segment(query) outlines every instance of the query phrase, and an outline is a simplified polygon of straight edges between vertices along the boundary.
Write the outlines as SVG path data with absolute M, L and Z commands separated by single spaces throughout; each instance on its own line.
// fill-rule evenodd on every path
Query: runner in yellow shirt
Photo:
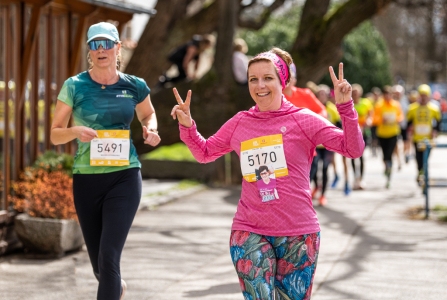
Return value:
M 371 125 L 371 118 L 373 110 L 373 107 L 369 99 L 364 98 L 360 97 L 363 95 L 363 88 L 358 84 L 352 84 L 352 96 L 354 103 L 354 107 L 357 112 L 359 125 L 361 129 L 365 143 L 366 145 L 366 134 L 365 129 Z M 353 188 L 355 190 L 363 190 L 362 179 L 364 171 L 364 160 L 362 155 L 360 158 L 351 160 L 352 165 L 355 177 Z M 359 161 L 359 171 L 357 171 L 357 161 Z
M 397 143 L 397 137 L 400 133 L 400 129 L 399 122 L 403 120 L 404 116 L 399 102 L 392 99 L 391 92 L 391 87 L 388 86 L 383 89 L 383 100 L 376 103 L 373 116 L 373 125 L 377 126 L 376 132 L 383 154 L 383 158 L 385 165 L 385 174 L 387 179 L 386 188 L 389 188 L 392 168 L 392 155 Z
M 419 86 L 418 90 L 420 97 L 420 102 L 416 102 L 410 105 L 407 116 L 408 126 L 413 128 L 413 141 L 415 146 L 417 165 L 419 173 L 417 178 L 418 182 L 423 173 L 423 151 L 419 151 L 416 144 L 423 141 L 426 139 L 430 140 L 436 137 L 438 132 L 441 119 L 441 114 L 439 109 L 434 104 L 430 103 L 431 90 L 429 86 L 425 84 Z
M 319 200 L 320 205 L 326 205 L 327 201 L 325 194 L 326 189 L 328 181 L 327 171 L 329 166 L 334 160 L 334 152 L 326 149 L 323 145 L 318 145 L 316 148 L 316 156 L 314 156 L 311 166 L 310 175 L 310 179 L 315 182 L 315 186 L 312 192 L 312 197 L 314 198 L 318 190 L 321 190 L 321 194 Z M 328 97 L 330 92 L 330 88 L 325 85 L 319 85 L 319 90 L 317 93 L 317 97 L 322 104 L 326 107 L 327 114 L 327 118 L 331 123 L 340 128 L 341 128 L 341 119 L 336 107 L 333 103 L 328 100 Z M 320 185 L 318 182 L 318 175 L 317 177 L 319 161 L 322 161 L 322 182 Z

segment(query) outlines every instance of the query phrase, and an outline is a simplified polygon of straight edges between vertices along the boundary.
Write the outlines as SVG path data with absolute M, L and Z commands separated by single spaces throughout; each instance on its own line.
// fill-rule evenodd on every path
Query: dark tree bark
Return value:
M 218 5 L 220 13 L 217 33 L 217 37 L 215 60 L 214 66 L 216 70 L 216 75 L 220 78 L 223 89 L 223 94 L 226 86 L 232 85 L 234 81 L 233 77 L 232 66 L 233 38 L 234 40 L 235 29 L 237 21 L 237 16 L 239 5 L 238 0 L 218 0 Z
M 218 37 L 214 65 L 204 77 L 198 81 L 181 83 L 176 86 L 183 98 L 189 89 L 193 90 L 191 113 L 202 135 L 206 138 L 213 134 L 230 118 L 239 111 L 248 109 L 253 103 L 247 87 L 238 86 L 233 78 L 231 65 L 232 55 L 232 43 L 236 24 L 248 26 L 252 28 L 262 27 L 271 12 L 282 4 L 285 0 L 276 0 L 270 7 L 266 7 L 258 19 L 249 22 L 238 19 L 247 7 L 240 6 L 241 0 L 217 0 L 206 6 L 193 15 L 187 17 L 185 13 L 188 0 L 164 0 L 158 2 L 156 8 L 158 12 L 157 16 L 151 18 L 129 63 L 126 72 L 144 78 L 150 87 L 158 81 L 158 77 L 168 68 L 167 54 L 175 47 L 189 40 L 193 34 L 203 34 L 218 31 Z M 328 12 L 330 0 L 308 0 L 304 5 L 299 32 L 291 53 L 297 66 L 298 86 L 304 86 L 308 80 L 318 82 L 328 70 L 328 66 L 337 64 L 342 54 L 341 46 L 343 37 L 363 21 L 370 18 L 393 1 L 405 1 L 403 0 L 350 0 L 343 4 L 329 17 Z M 168 145 L 179 141 L 178 125 L 170 116 L 170 112 L 175 102 L 171 89 L 163 89 L 151 95 L 159 123 L 159 130 L 162 141 L 160 145 Z M 132 126 L 132 137 L 139 154 L 151 150 L 143 144 L 140 124 L 136 120 Z
M 150 19 L 126 68 L 125 72 L 145 79 L 149 86 L 156 84 L 160 75 L 171 66 L 167 59 L 167 54 L 173 49 L 189 40 L 195 34 L 209 34 L 217 31 L 220 16 L 223 12 L 219 6 L 217 1 L 212 2 L 193 15 L 189 16 L 186 15 L 186 8 L 190 0 L 165 0 L 158 1 L 156 6 L 157 14 Z M 272 12 L 281 6 L 286 0 L 275 0 L 270 6 L 265 7 L 260 17 L 255 20 L 249 20 L 241 21 L 238 16 L 251 6 L 244 6 L 240 7 L 241 0 L 236 0 L 236 21 L 240 27 L 248 27 L 254 29 L 259 29 L 265 24 Z M 226 30 L 234 30 L 233 25 Z M 232 51 L 226 53 L 231 55 Z M 232 41 L 227 41 L 227 43 L 232 43 Z
M 358 25 L 384 9 L 392 0 L 349 0 L 336 10 L 331 16 L 327 17 L 327 12 L 330 0 L 313 0 L 311 1 L 306 1 L 302 14 L 302 18 L 300 25 L 299 33 L 293 46 L 291 53 L 297 68 L 297 86 L 304 87 L 308 81 L 318 82 L 328 70 L 328 66 L 337 64 L 342 56 L 341 44 L 345 35 Z

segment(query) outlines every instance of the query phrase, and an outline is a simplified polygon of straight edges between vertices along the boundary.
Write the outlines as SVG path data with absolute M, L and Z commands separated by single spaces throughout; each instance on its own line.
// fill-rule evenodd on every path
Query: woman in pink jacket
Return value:
M 328 121 L 307 109 L 297 108 L 284 98 L 282 91 L 290 79 L 290 66 L 292 59 L 288 53 L 278 48 L 274 48 L 268 52 L 262 53 L 250 60 L 248 70 L 248 81 L 250 93 L 256 105 L 249 110 L 240 112 L 224 124 L 218 132 L 207 140 L 200 135 L 190 113 L 191 90 L 184 103 L 175 88 L 174 93 L 178 103 L 173 109 L 171 115 L 179 120 L 180 136 L 200 163 L 206 163 L 234 150 L 240 157 L 243 177 L 242 192 L 233 223 L 230 241 L 230 251 L 239 279 L 241 288 L 245 299 L 274 299 L 275 288 L 281 299 L 310 299 L 320 243 L 320 228 L 316 213 L 312 206 L 309 173 L 315 147 L 321 144 L 331 151 L 335 151 L 350 158 L 358 158 L 363 154 L 364 143 L 361 131 L 358 125 L 358 117 L 351 98 L 352 87 L 343 77 L 343 65 L 340 64 L 338 80 L 331 66 L 330 71 L 334 86 L 337 108 L 343 123 L 343 131 L 333 125 Z M 260 170 L 264 171 L 266 165 L 271 170 L 270 181 L 275 183 L 275 187 L 268 186 L 276 191 L 275 196 L 265 197 L 262 184 L 257 184 L 258 180 L 263 180 Z

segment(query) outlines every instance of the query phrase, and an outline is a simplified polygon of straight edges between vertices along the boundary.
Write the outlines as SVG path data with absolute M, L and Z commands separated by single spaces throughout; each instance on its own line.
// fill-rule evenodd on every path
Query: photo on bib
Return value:
M 262 202 L 267 202 L 272 200 L 279 199 L 276 187 L 276 180 L 274 168 L 272 164 L 268 165 L 262 165 L 255 169 L 255 172 L 257 181 L 257 185 L 260 195 Z

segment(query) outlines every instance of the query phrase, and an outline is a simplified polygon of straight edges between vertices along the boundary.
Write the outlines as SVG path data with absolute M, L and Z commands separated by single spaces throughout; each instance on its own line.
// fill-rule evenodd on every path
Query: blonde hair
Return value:
M 247 53 L 248 49 L 248 47 L 246 43 L 243 39 L 239 38 L 238 38 L 234 40 L 233 45 L 233 49 L 234 51 L 238 51 L 244 53 L 244 54 Z
M 88 68 L 88 70 L 91 70 L 93 67 L 93 62 L 90 55 L 90 50 L 87 55 L 87 61 L 89 65 Z M 116 68 L 119 72 L 120 71 L 121 63 L 121 51 L 117 56 Z
M 267 52 L 273 53 L 280 57 L 286 64 L 287 65 L 288 75 L 287 79 L 285 83 L 286 85 L 290 82 L 291 76 L 291 71 L 290 66 L 293 62 L 291 55 L 287 52 L 279 48 L 275 47 L 270 50 Z M 267 61 L 271 62 L 272 61 L 268 59 L 269 58 L 256 56 L 250 60 L 248 64 L 248 66 L 247 73 L 251 64 L 261 61 Z M 281 78 L 278 71 L 276 67 L 275 68 L 276 72 L 279 79 Z
M 318 89 L 317 93 L 319 93 L 321 91 L 325 92 L 325 94 L 329 96 L 331 90 L 330 87 L 324 84 L 320 84 L 319 86 L 318 84 Z
M 362 96 L 363 94 L 363 89 L 361 85 L 359 84 L 352 84 L 352 91 L 357 90 L 359 94 L 359 96 Z

